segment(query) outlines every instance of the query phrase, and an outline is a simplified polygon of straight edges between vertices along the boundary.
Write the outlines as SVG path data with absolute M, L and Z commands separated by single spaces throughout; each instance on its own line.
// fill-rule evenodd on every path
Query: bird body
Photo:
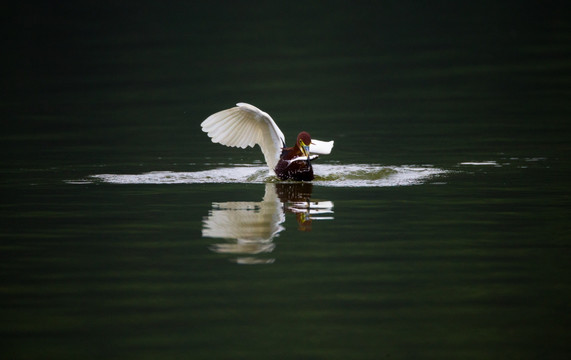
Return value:
M 314 179 L 313 169 L 311 163 L 311 159 L 309 156 L 309 148 L 304 144 L 310 144 L 311 140 L 310 135 L 306 132 L 301 132 L 298 136 L 295 146 L 288 148 L 283 148 L 280 158 L 274 170 L 277 176 L 282 180 L 309 181 Z
M 210 137 L 214 143 L 219 143 L 227 146 L 244 148 L 259 145 L 265 158 L 270 174 L 275 175 L 282 180 L 309 181 L 314 179 L 311 163 L 317 156 L 310 156 L 310 153 L 324 155 L 330 153 L 334 143 L 333 141 L 326 142 L 312 139 L 307 132 L 301 132 L 298 136 L 295 146 L 289 148 L 285 147 L 285 137 L 273 119 L 266 113 L 252 105 L 244 103 L 239 103 L 235 107 L 215 113 L 201 123 L 202 130 Z

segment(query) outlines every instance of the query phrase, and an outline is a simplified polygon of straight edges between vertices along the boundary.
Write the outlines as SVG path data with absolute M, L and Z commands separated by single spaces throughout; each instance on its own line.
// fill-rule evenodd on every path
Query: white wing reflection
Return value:
M 311 231 L 312 220 L 332 220 L 333 216 L 323 216 L 323 214 L 333 214 L 333 205 L 332 201 L 316 201 L 311 199 L 312 183 L 266 183 L 264 196 L 261 202 L 214 202 L 208 216 L 203 219 L 202 237 L 219 238 L 228 241 L 211 245 L 210 249 L 217 253 L 239 255 L 234 261 L 240 264 L 266 264 L 273 263 L 276 259 L 264 257 L 264 254 L 272 252 L 275 247 L 273 240 L 279 233 L 285 229 L 282 225 L 285 221 L 285 212 L 295 213 L 298 224 L 298 231 Z

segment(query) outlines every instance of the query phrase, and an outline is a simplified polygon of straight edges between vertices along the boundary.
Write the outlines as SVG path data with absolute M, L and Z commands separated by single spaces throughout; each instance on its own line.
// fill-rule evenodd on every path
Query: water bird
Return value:
M 269 169 L 270 175 L 275 175 L 281 180 L 310 181 L 314 179 L 313 169 L 310 162 L 320 155 L 330 154 L 335 141 L 322 141 L 311 138 L 310 134 L 304 131 L 300 132 L 294 146 L 286 147 L 284 135 L 270 115 L 254 106 L 246 103 L 237 103 L 235 107 L 221 111 L 211 115 L 201 123 L 201 128 L 211 138 L 213 143 L 219 143 L 227 146 L 243 148 L 259 145 Z

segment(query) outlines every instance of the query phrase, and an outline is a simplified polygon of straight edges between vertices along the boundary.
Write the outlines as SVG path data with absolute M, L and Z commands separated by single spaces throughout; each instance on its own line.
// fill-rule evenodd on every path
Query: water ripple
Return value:
M 429 166 L 387 166 L 360 164 L 341 165 L 337 164 L 329 165 L 314 165 L 314 170 L 316 177 L 313 183 L 320 186 L 339 187 L 381 187 L 414 185 L 424 183 L 437 176 L 445 173 L 447 171 Z M 190 172 L 157 171 L 139 174 L 102 174 L 90 176 L 91 181 L 118 184 L 185 184 L 208 183 L 256 183 L 279 182 L 277 178 L 268 174 L 267 167 L 263 166 L 242 166 L 223 167 L 209 170 Z

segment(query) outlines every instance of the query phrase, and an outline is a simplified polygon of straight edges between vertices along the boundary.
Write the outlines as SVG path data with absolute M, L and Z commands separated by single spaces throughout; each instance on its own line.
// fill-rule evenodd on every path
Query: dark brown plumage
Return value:
M 280 180 L 309 181 L 314 179 L 313 169 L 309 157 L 309 146 L 311 143 L 311 138 L 308 132 L 302 132 L 298 135 L 295 147 L 283 148 L 278 162 L 274 170 Z M 293 161 L 291 160 L 299 157 L 303 157 L 305 158 Z

